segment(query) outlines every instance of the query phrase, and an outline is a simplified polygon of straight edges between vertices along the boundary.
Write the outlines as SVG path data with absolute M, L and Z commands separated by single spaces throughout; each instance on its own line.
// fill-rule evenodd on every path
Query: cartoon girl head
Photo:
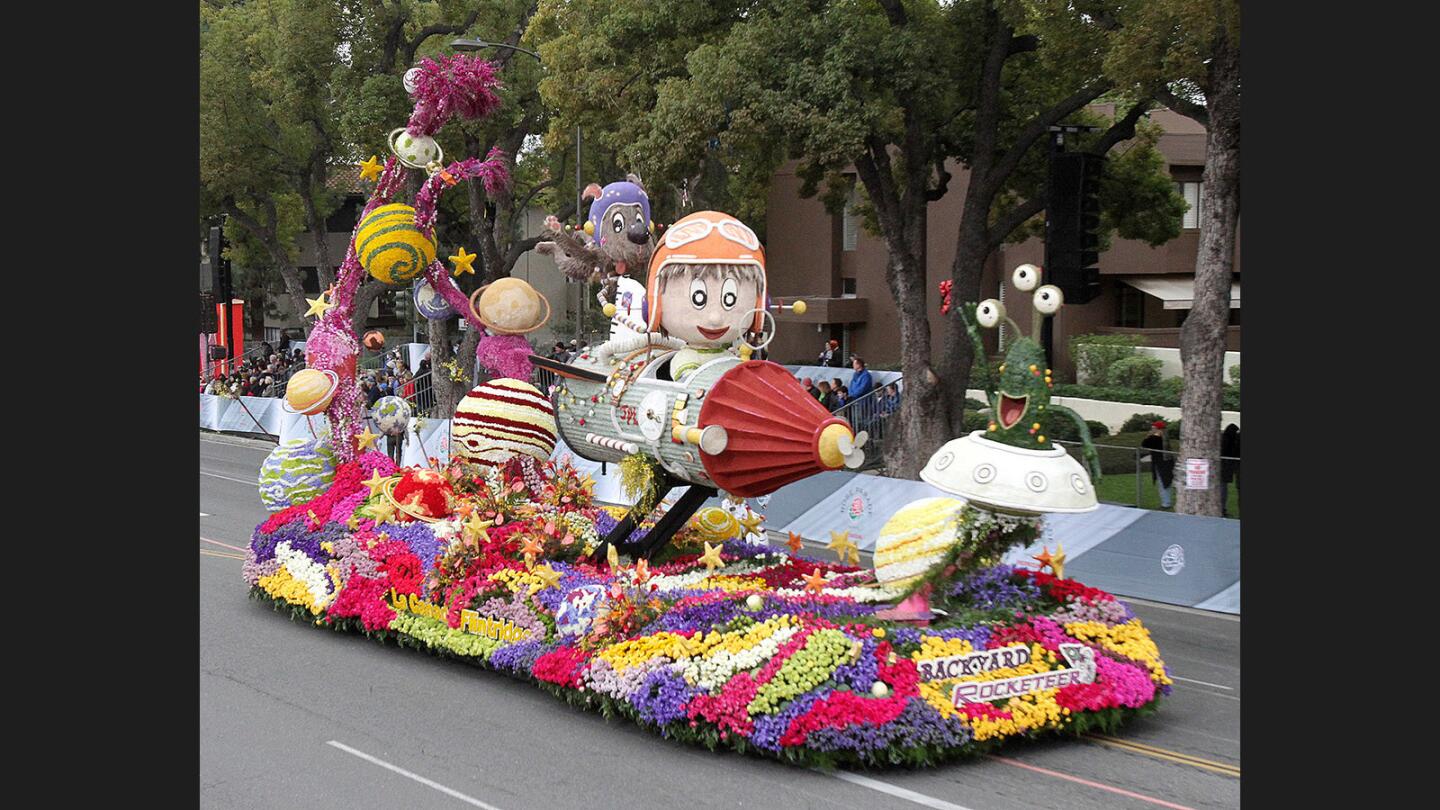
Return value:
M 691 214 L 670 226 L 651 260 L 646 299 L 652 303 L 649 315 L 649 328 L 681 339 L 692 345 L 713 347 L 732 343 L 748 330 L 761 330 L 766 290 L 764 252 L 755 233 L 734 217 L 713 210 Z

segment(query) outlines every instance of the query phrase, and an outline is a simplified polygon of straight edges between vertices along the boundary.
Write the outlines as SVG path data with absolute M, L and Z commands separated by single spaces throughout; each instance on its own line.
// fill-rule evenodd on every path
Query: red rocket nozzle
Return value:
M 853 430 L 846 420 L 832 415 L 811 396 L 785 368 L 769 361 L 751 361 L 739 364 L 719 378 L 704 398 L 698 421 L 700 428 L 716 425 L 724 428 L 728 438 L 724 451 L 716 455 L 700 454 L 705 471 L 720 489 L 740 497 L 756 497 L 770 493 L 787 484 L 844 465 L 843 456 L 856 454 Z M 834 448 L 840 446 L 839 462 Z

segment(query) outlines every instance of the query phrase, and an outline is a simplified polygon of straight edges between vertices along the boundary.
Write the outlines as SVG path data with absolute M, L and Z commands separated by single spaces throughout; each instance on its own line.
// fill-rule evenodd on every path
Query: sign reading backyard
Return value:
M 1061 669 L 994 680 L 961 681 L 953 689 L 953 701 L 957 709 L 965 703 L 986 702 L 1015 697 L 1031 692 L 1062 687 L 1074 683 L 1092 683 L 1095 675 L 1094 651 L 1082 644 L 1061 644 L 1060 651 L 1070 666 Z M 918 661 L 920 679 L 930 681 L 960 678 L 977 678 L 990 672 L 1022 666 L 1032 661 L 1031 649 L 1024 644 Z

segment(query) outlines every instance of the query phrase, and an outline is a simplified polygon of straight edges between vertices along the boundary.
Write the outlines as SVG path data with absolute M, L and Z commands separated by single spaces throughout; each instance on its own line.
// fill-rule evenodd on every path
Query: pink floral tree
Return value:
M 392 155 L 386 162 L 375 189 L 359 217 L 327 309 L 312 332 L 306 346 L 308 361 L 313 368 L 336 371 L 340 383 L 326 412 L 339 461 L 352 461 L 357 454 L 356 439 L 363 423 L 360 392 L 356 372 L 360 344 L 350 328 L 355 296 L 365 273 L 356 252 L 355 237 L 360 223 L 374 208 L 394 202 L 403 189 L 406 171 L 415 171 Z M 452 117 L 469 120 L 487 117 L 498 108 L 500 83 L 493 65 L 478 57 L 460 54 L 422 61 L 411 75 L 415 108 L 405 130 L 413 136 L 432 136 Z M 506 154 L 493 148 L 484 160 L 472 157 L 443 166 L 433 165 L 425 169 L 428 175 L 414 201 L 416 228 L 433 236 L 437 203 L 442 192 L 463 180 L 480 179 L 492 195 L 506 187 L 510 181 Z M 438 293 L 476 329 L 485 328 L 475 318 L 465 294 L 450 280 L 443 264 L 437 259 L 425 269 L 425 278 Z

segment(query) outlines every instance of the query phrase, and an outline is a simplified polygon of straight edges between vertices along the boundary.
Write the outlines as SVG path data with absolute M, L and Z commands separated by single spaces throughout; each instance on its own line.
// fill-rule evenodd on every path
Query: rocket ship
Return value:
M 532 360 L 559 375 L 552 394 L 560 434 L 575 453 L 592 461 L 617 462 L 630 454 L 643 453 L 680 481 L 746 498 L 767 495 L 785 485 L 824 471 L 862 466 L 866 433 L 856 434 L 849 422 L 826 411 L 785 368 L 769 361 L 743 360 L 728 353 L 709 361 L 677 383 L 666 374 L 673 351 L 622 362 L 619 367 L 602 367 L 594 355 L 583 355 L 568 365 L 532 356 Z

